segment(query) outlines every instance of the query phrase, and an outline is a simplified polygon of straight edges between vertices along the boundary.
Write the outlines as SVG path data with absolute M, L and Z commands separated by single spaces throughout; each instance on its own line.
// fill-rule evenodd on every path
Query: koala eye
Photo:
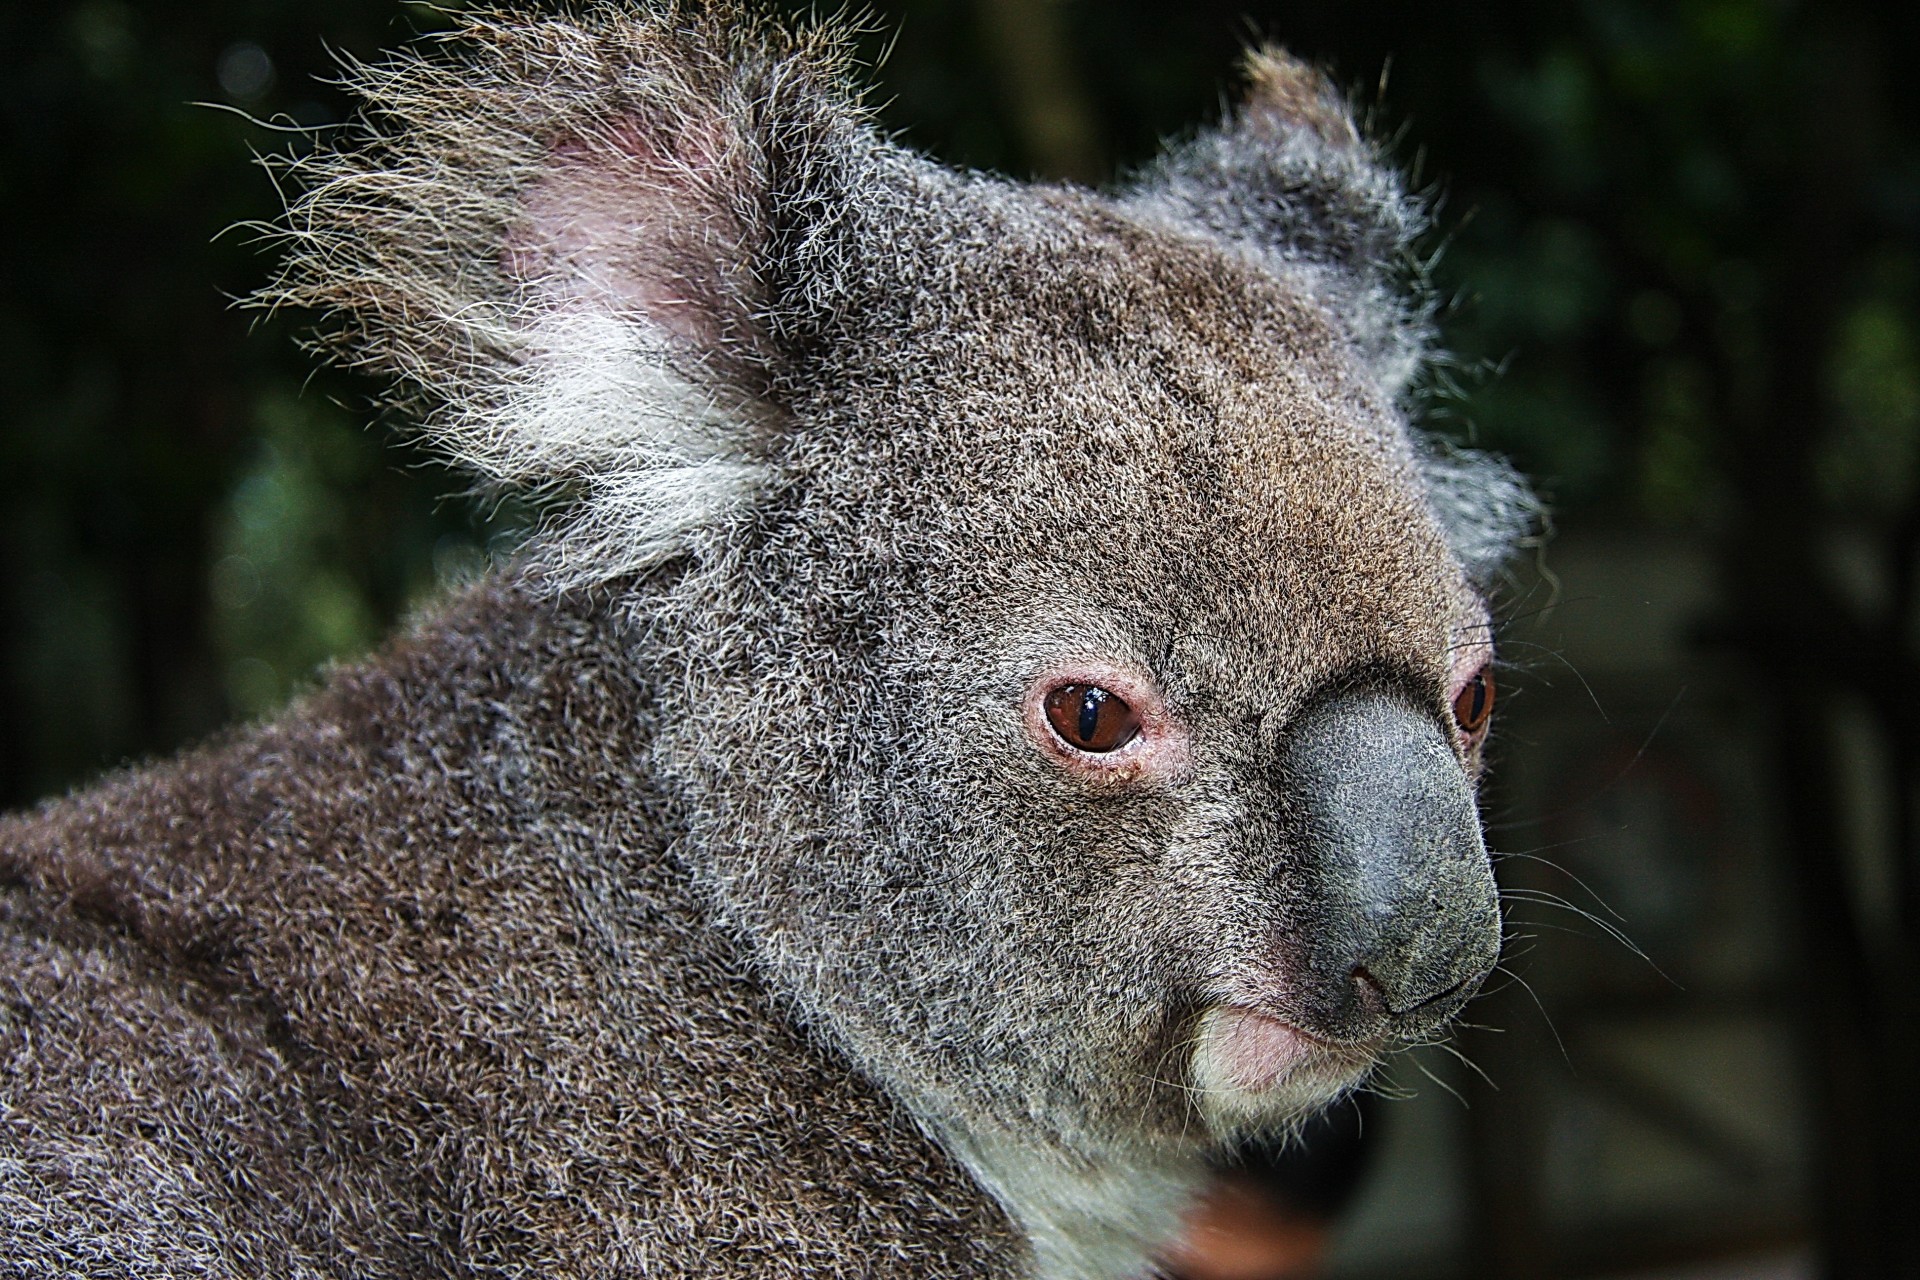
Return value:
M 1098 686 L 1082 684 L 1064 684 L 1053 689 L 1045 695 L 1044 706 L 1049 724 L 1064 742 L 1081 751 L 1099 754 L 1117 750 L 1133 739 L 1140 730 L 1140 716 L 1126 701 Z
M 1453 712 L 1460 729 L 1470 737 L 1478 734 L 1489 722 L 1495 699 L 1495 683 L 1490 670 L 1482 669 L 1456 695 L 1453 704 Z

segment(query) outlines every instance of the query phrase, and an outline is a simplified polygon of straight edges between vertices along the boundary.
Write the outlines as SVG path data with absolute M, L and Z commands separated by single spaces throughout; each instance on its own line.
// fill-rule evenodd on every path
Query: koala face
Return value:
M 764 746 L 746 790 L 761 801 L 708 840 L 725 899 L 829 1028 L 936 1112 L 1050 1124 L 1070 1147 L 1146 1130 L 1167 1144 L 1294 1120 L 1353 1084 L 1386 1045 L 1433 1032 L 1494 964 L 1499 932 L 1492 877 L 1473 808 L 1481 726 L 1458 724 L 1452 705 L 1489 660 L 1486 612 L 1431 509 L 1405 423 L 1303 280 L 1248 261 L 1203 236 L 1060 193 L 1038 202 L 988 182 L 942 192 L 978 238 L 895 247 L 901 271 L 835 346 L 855 356 L 821 374 L 778 464 L 790 477 L 737 559 L 741 650 L 711 660 L 742 679 L 706 702 L 753 707 L 787 742 Z M 766 849 L 772 796 L 812 839 Z M 777 679 L 789 704 L 770 717 L 756 692 Z M 825 776 L 827 795 L 792 785 L 796 765 Z M 723 811 L 740 777 L 709 791 L 702 811 Z M 784 678 L 754 662 L 754 645 L 792 664 Z M 921 273 L 947 284 L 933 310 Z M 687 755 L 739 756 L 689 742 Z
M 1531 514 L 1525 490 L 1501 464 L 1423 442 L 1402 411 L 1428 342 L 1424 313 L 1399 285 L 1421 215 L 1316 74 L 1275 52 L 1252 57 L 1252 90 L 1236 115 L 1106 195 L 957 174 L 881 140 L 859 110 L 831 36 L 600 11 L 541 23 L 471 22 L 462 56 L 366 70 L 361 87 L 388 118 L 361 147 L 308 162 L 288 274 L 268 299 L 327 309 L 354 360 L 399 372 L 436 411 L 426 430 L 482 477 L 566 495 L 532 557 L 558 590 L 598 591 L 625 621 L 662 713 L 650 759 L 684 827 L 676 852 L 786 1004 L 963 1151 L 1012 1142 L 1096 1164 L 1117 1150 L 1193 1151 L 1239 1129 L 1285 1124 L 1352 1085 L 1387 1045 L 1433 1033 L 1494 964 L 1499 917 L 1472 796 L 1491 685 L 1483 581 Z

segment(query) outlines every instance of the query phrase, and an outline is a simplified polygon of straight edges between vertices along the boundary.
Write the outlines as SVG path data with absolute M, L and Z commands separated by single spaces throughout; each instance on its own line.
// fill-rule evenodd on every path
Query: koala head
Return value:
M 1427 316 L 1405 278 L 1422 215 L 1317 74 L 1273 50 L 1251 57 L 1251 90 L 1234 115 L 1109 193 L 948 170 L 881 137 L 857 103 L 835 38 L 657 7 L 539 21 L 473 17 L 446 50 L 359 73 L 373 110 L 362 138 L 307 164 L 280 300 L 324 309 L 350 357 L 400 374 L 429 404 L 426 431 L 485 478 L 552 491 L 554 518 L 529 553 L 554 590 L 598 592 L 657 685 L 662 727 L 647 760 L 677 800 L 683 855 L 722 926 L 735 931 L 792 1009 L 963 1150 L 1014 1142 L 1088 1160 L 1117 1150 L 1179 1152 L 1300 1117 L 1355 1084 L 1386 1047 L 1434 1033 L 1495 964 L 1501 926 L 1473 797 L 1491 692 L 1486 581 L 1531 514 L 1524 486 L 1499 462 L 1429 444 L 1408 423 L 1409 388 L 1428 353 Z

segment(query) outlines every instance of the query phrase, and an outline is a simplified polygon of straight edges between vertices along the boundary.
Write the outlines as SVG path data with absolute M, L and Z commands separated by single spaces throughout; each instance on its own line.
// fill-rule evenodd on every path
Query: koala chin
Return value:
M 529 493 L 547 514 L 522 551 L 268 722 L 0 822 L 0 1252 L 21 1274 L 421 1277 L 1131 1277 L 1148 1275 L 1223 1141 L 1287 1128 L 1357 1085 L 1383 1052 L 1437 1035 L 1496 963 L 1502 927 L 1474 797 L 1495 694 L 1487 592 L 1536 507 L 1504 462 L 1430 440 L 1409 417 L 1433 336 L 1413 252 L 1425 215 L 1322 77 L 1274 48 L 1251 53 L 1239 106 L 1122 185 L 1098 191 L 950 170 L 884 136 L 861 103 L 844 37 L 829 25 L 787 30 L 726 5 L 584 4 L 553 18 L 463 9 L 451 34 L 351 74 L 364 116 L 290 171 L 282 273 L 257 301 L 311 312 L 336 358 L 389 376 L 422 434 L 485 487 Z

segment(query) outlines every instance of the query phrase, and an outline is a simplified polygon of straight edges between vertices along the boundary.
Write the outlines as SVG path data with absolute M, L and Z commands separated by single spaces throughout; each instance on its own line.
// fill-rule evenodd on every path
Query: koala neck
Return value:
M 946 1132 L 944 1143 L 991 1193 L 1030 1241 L 1036 1280 L 1107 1280 L 1154 1275 L 1154 1259 L 1179 1231 L 1181 1216 L 1204 1188 L 1207 1172 L 1198 1160 L 1168 1156 L 1144 1159 L 1138 1152 L 1114 1152 L 1109 1159 L 1092 1158 L 1040 1147 L 1005 1131 L 982 1137 Z

